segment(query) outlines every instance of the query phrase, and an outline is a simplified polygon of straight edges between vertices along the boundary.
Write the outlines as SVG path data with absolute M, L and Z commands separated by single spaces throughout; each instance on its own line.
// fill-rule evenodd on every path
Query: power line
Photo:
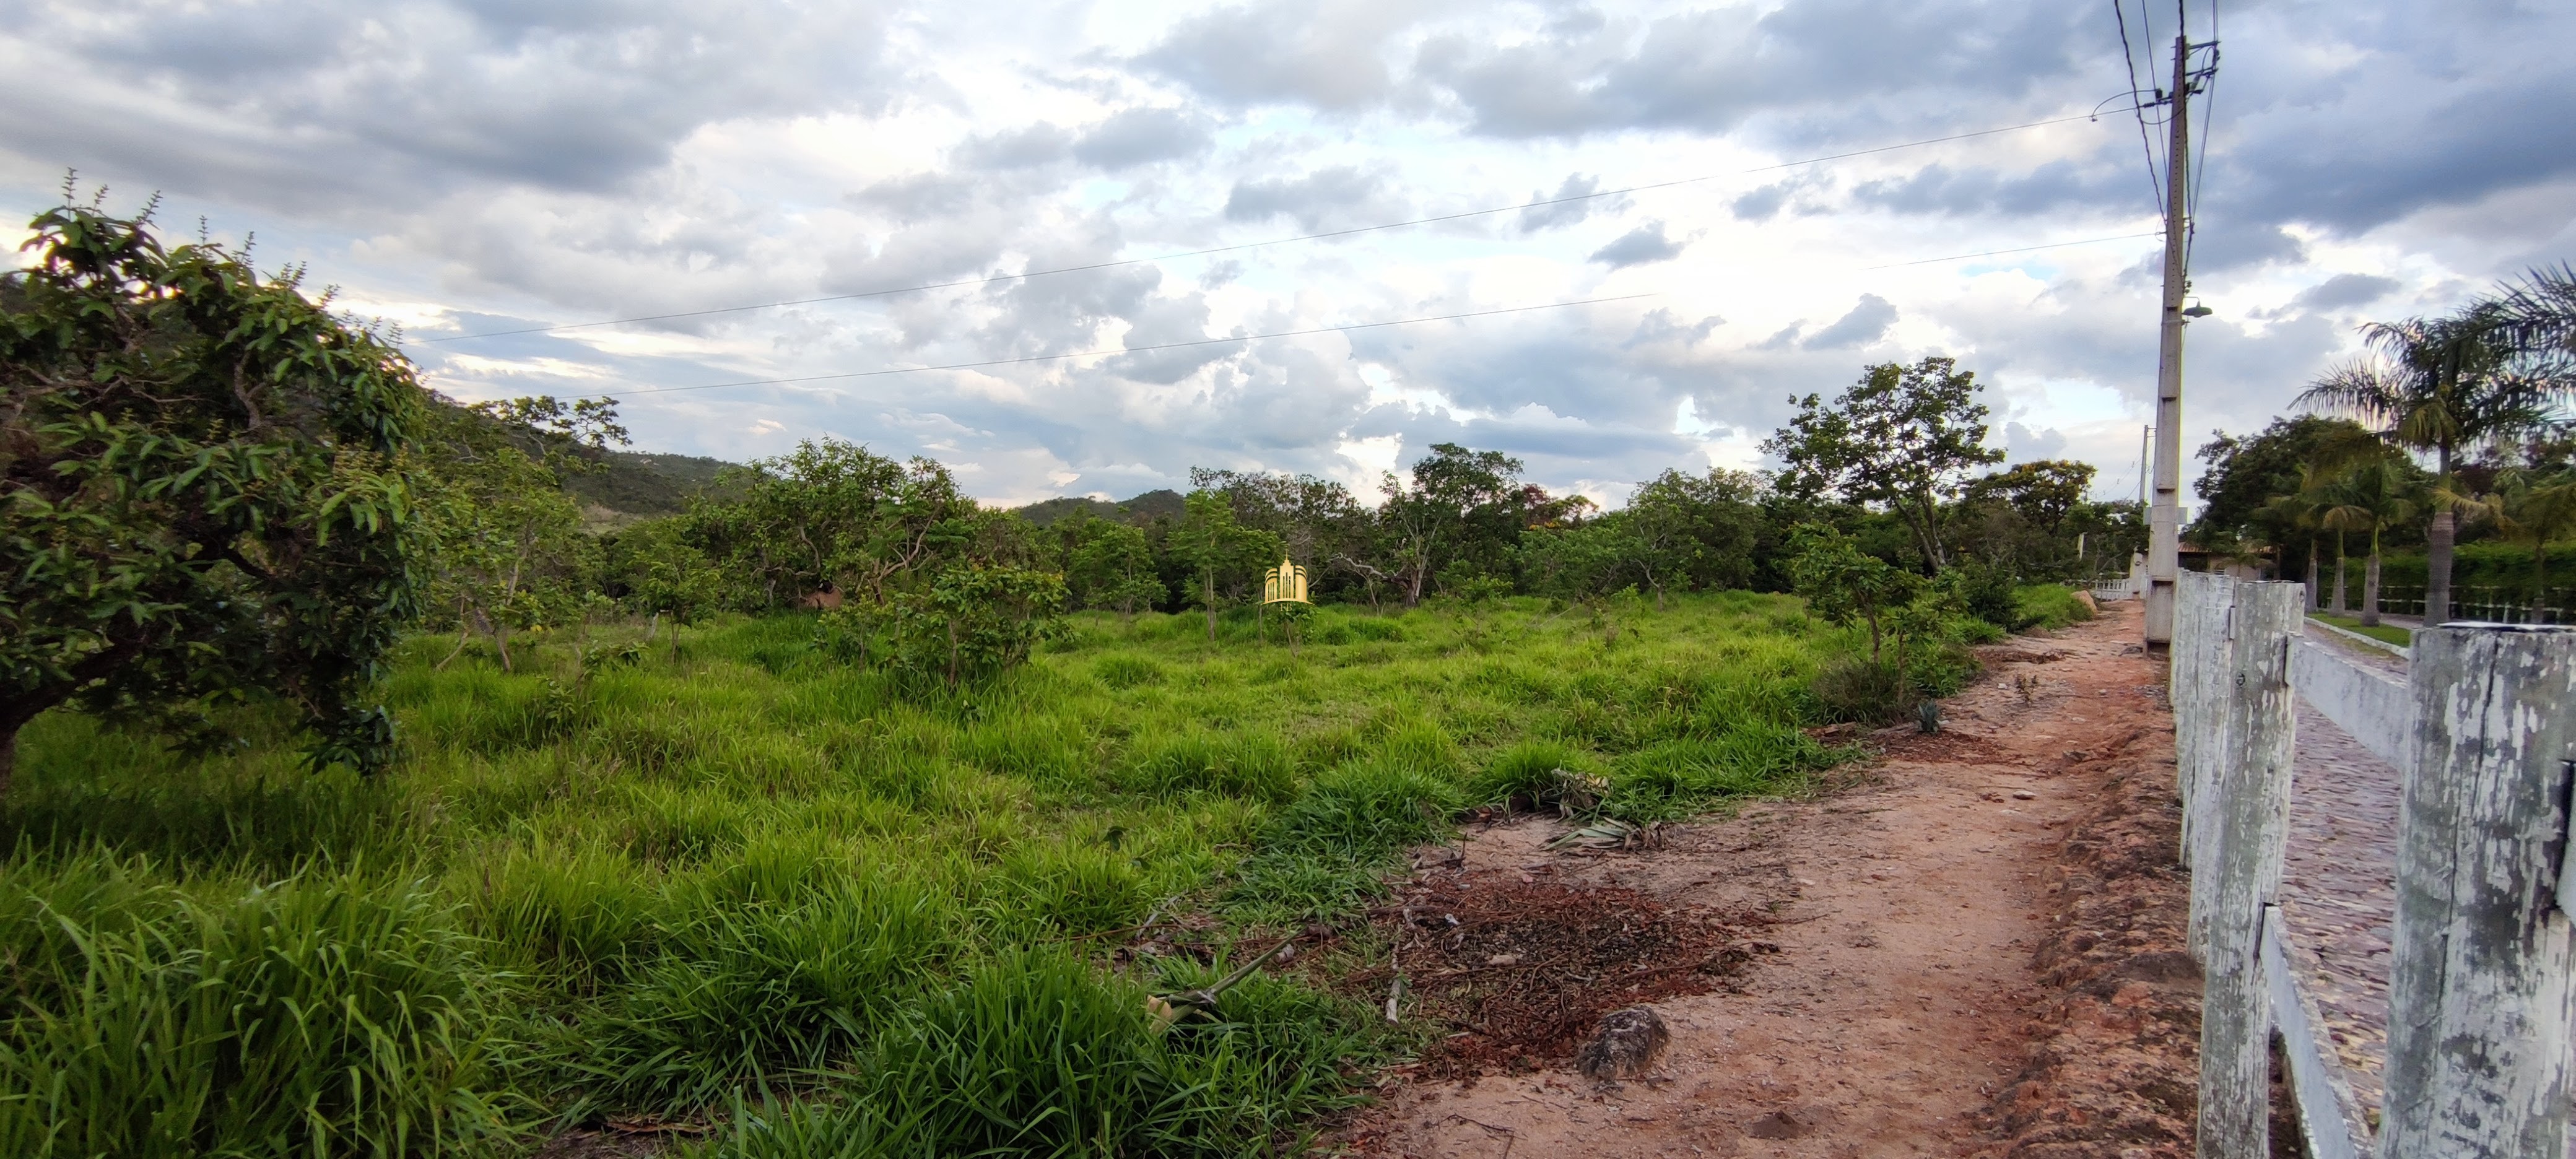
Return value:
M 1476 210 L 1173 253 L 853 293 L 587 322 L 415 339 L 423 345 L 671 320 L 988 285 L 1025 279 L 1146 264 L 1418 226 L 1627 195 L 1894 151 L 2092 119 L 2085 113 L 1780 163 L 1723 174 L 1713 174 Z
M 2144 110 L 2137 100 L 2140 91 L 2135 64 L 2135 52 L 2129 40 L 2123 0 L 2113 0 L 2130 86 L 2131 107 L 2140 131 L 2142 148 L 2151 184 L 2151 198 L 2160 217 L 2164 213 L 2162 180 L 2157 168 L 2151 139 Z M 2145 0 L 2141 0 L 2142 8 L 2142 33 L 2145 19 Z
M 1025 364 L 1097 356 L 1109 357 L 1204 346 L 1244 343 L 1264 340 L 1542 311 L 1660 296 L 1646 293 L 1383 321 L 1127 347 L 924 366 L 887 368 L 865 371 L 636 390 L 622 393 L 634 396 L 749 386 L 776 385 Z
M 2023 253 L 2124 240 L 2162 236 L 2162 230 L 2121 235 L 2006 249 L 1994 250 L 1873 266 L 1859 267 L 1862 272 L 1984 257 Z

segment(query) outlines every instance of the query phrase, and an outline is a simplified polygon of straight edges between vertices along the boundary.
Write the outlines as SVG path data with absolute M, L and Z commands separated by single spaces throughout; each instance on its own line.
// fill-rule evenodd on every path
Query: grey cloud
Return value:
M 1684 327 L 1668 309 L 1658 308 L 1643 317 L 1628 339 L 1621 343 L 1622 348 L 1632 348 L 1643 345 L 1677 342 L 1686 346 L 1703 341 L 1718 327 L 1725 324 L 1725 319 L 1714 315 L 1704 317 L 1694 324 Z
M 1701 11 L 1654 20 L 1633 37 L 1616 25 L 1497 48 L 1456 33 L 1433 38 L 1422 47 L 1416 70 L 1453 93 L 1477 132 L 1509 137 L 1565 136 L 1633 128 L 1684 128 L 1713 133 L 1732 129 L 1756 112 L 1841 103 L 1882 93 L 1943 87 L 1990 95 L 2020 95 L 2045 78 L 2063 75 L 2094 54 L 2096 35 L 2090 10 L 2008 1 L 1887 5 L 1864 0 L 1796 0 L 1750 21 L 1740 9 Z
M 1764 186 L 1735 198 L 1730 204 L 1730 210 L 1737 219 L 1752 221 L 1763 221 L 1775 216 L 1786 202 L 1790 193 L 1790 184 L 1783 182 Z
M 1064 158 L 1069 150 L 1080 150 L 1065 130 L 1052 124 L 1040 123 L 1017 130 L 973 138 L 957 150 L 957 160 L 977 169 L 1023 169 L 1054 163 Z
M 2383 298 L 2399 289 L 2402 284 L 2394 278 L 2356 273 L 2347 273 L 2337 275 L 2302 291 L 2291 300 L 2293 307 L 2309 310 L 2332 310 L 2365 305 Z
M 1587 175 L 1569 174 L 1554 194 L 1533 191 L 1532 204 L 1522 210 L 1518 222 L 1520 231 L 1525 234 L 1581 222 L 1596 213 L 1612 213 L 1624 208 L 1630 200 L 1624 195 L 1593 197 L 1599 187 L 1598 179 Z
M 1180 110 L 1164 108 L 1136 108 L 1122 111 L 1092 127 L 1072 148 L 1073 156 L 1084 163 L 1108 170 L 1118 170 L 1152 162 L 1192 156 L 1204 151 L 1212 141 L 1202 123 Z
M 1301 178 L 1240 181 L 1233 187 L 1224 211 L 1228 220 L 1257 221 L 1287 214 L 1309 230 L 1321 230 L 1329 223 L 1351 217 L 1352 211 L 1384 206 L 1383 178 L 1344 165 L 1316 170 Z
M 1898 317 L 1898 309 L 1885 299 L 1873 294 L 1862 294 L 1854 308 L 1841 318 L 1805 338 L 1801 345 L 1808 350 L 1836 350 L 1868 345 L 1882 339 Z
M 1178 24 L 1164 41 L 1137 59 L 1144 67 L 1181 81 L 1210 98 L 1233 105 L 1292 102 L 1339 110 L 1377 103 L 1392 91 L 1395 83 L 1384 56 L 1385 39 L 1412 20 L 1419 6 L 1399 0 L 1346 0 L 1324 4 L 1274 0 L 1192 16 Z
M 1665 234 L 1663 221 L 1653 221 L 1640 226 L 1606 244 L 1588 256 L 1587 260 L 1608 265 L 1615 269 L 1670 260 L 1680 255 L 1687 244 L 1668 238 Z
M 412 205 L 480 178 L 562 190 L 603 191 L 666 162 L 677 142 L 702 125 L 732 117 L 871 106 L 886 93 L 881 16 L 868 4 L 805 12 L 744 4 L 482 5 L 418 0 L 386 5 L 286 3 L 248 12 L 232 4 L 99 12 L 43 5 L 20 8 L 13 34 L 60 64 L 49 76 L 0 81 L 0 118 L 19 126 L 9 143 L 23 154 L 128 174 L 162 185 L 269 205 L 312 198 L 314 182 Z M 216 124 L 253 163 L 227 166 L 149 143 L 189 138 Z
M 1970 214 L 2037 215 L 2077 205 L 2119 212 L 2134 211 L 2144 199 L 2143 176 L 2112 163 L 2116 156 L 2101 163 L 2081 164 L 2061 158 L 2022 175 L 2008 175 L 1990 170 L 1958 170 L 1936 162 L 1906 178 L 1874 180 L 1853 187 L 1852 196 L 1856 202 L 1901 213 L 1966 215 Z
M 2068 445 L 2067 437 L 2055 428 L 2042 428 L 2036 431 L 2019 422 L 2008 422 L 2005 429 L 2007 447 L 2008 463 L 2019 463 L 2052 459 L 2061 455 Z

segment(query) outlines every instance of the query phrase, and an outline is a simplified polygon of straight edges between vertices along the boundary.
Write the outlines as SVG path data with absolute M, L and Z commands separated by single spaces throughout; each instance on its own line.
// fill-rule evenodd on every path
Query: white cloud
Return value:
M 165 190 L 164 221 L 259 237 L 262 265 L 304 261 L 350 305 L 400 323 L 429 381 L 463 396 L 616 392 L 645 447 L 746 459 L 825 432 L 950 461 L 988 499 L 1181 485 L 1191 465 L 1311 471 L 1360 484 L 1444 439 L 1509 450 L 1547 484 L 1608 495 L 1667 466 L 1750 466 L 1793 395 L 1840 390 L 1869 362 L 1951 353 L 1989 384 L 2001 442 L 2095 461 L 2105 493 L 2127 486 L 2154 373 L 2155 240 L 2139 239 L 1953 262 L 1897 263 L 2152 229 L 2135 127 L 2112 117 L 1757 173 L 1781 162 L 2082 111 L 2127 81 L 2100 11 L 2029 0 L 1785 0 L 1713 5 L 1617 0 L 1591 8 L 1260 0 L 1212 10 L 1122 1 L 983 5 L 522 4 L 0 0 L 0 188 L 32 214 L 70 166 L 115 185 L 117 205 Z M 2190 329 L 2188 441 L 2268 422 L 2369 318 L 2445 309 L 2498 277 L 2576 253 L 2576 66 L 2554 47 L 2576 38 L 2576 11 L 2291 0 L 2230 12 L 2194 293 L 2218 312 Z M 428 339 L 991 278 L 1503 207 L 1418 227 L 897 295 L 468 341 Z M 920 373 L 908 369 L 1130 348 L 1628 294 L 1654 297 L 1548 312 Z M 1709 180 L 1531 209 L 1531 201 L 1698 178 Z M 820 376 L 817 381 L 647 395 L 658 388 Z

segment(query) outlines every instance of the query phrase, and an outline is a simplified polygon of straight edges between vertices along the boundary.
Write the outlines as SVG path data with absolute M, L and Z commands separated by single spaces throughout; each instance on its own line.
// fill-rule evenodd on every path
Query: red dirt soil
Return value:
M 2138 649 L 2137 609 L 2129 603 L 2074 629 L 1986 650 L 1987 672 L 1946 706 L 1942 734 L 1878 733 L 1887 755 L 1864 783 L 1813 801 L 1751 805 L 1734 817 L 1668 828 L 1659 848 L 1585 855 L 1547 849 L 1560 823 L 1536 818 L 1473 830 L 1456 852 L 1426 851 L 1414 891 L 1439 890 L 1455 905 L 1510 907 L 1513 891 L 1548 884 L 1550 906 L 1520 905 L 1527 914 L 1604 911 L 1567 895 L 1600 890 L 1613 910 L 1649 902 L 1677 932 L 1663 961 L 1714 961 L 1685 984 L 1628 994 L 1615 974 L 1581 998 L 1552 989 L 1586 1019 L 1646 997 L 1671 1029 L 1671 1043 L 1646 1079 L 1598 1086 L 1569 1069 L 1574 1031 L 1513 1036 L 1517 1050 L 1487 1050 L 1443 989 L 1410 1014 L 1466 1036 L 1390 1080 L 1383 1100 L 1328 1141 L 1356 1153 L 1391 1156 L 1812 1156 L 2177 1157 L 2189 1154 L 2199 979 L 2179 949 L 2186 887 L 2175 863 L 2170 720 L 2161 703 L 2162 667 Z M 1446 957 L 1414 964 L 1427 972 L 1461 967 Z M 1457 896 L 1495 890 L 1493 904 Z M 1491 1000 L 1470 987 L 1458 1002 Z

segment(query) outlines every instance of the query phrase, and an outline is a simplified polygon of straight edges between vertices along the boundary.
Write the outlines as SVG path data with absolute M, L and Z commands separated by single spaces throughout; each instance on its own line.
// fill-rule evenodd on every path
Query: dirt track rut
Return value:
M 1735 817 L 1677 828 L 1662 849 L 1578 857 L 1546 849 L 1557 823 L 1538 819 L 1469 832 L 1464 869 L 1641 889 L 1677 905 L 1772 908 L 1779 920 L 1758 935 L 1771 944 L 1722 990 L 1656 1002 L 1673 1038 L 1654 1074 L 1641 1081 L 1599 1087 L 1554 1060 L 1541 1068 L 1400 1085 L 1345 1137 L 1358 1152 L 1422 1157 L 1743 1155 L 1836 1157 L 1995 1154 L 2188 1154 L 2187 1129 L 2151 1097 L 2160 1086 L 2188 1091 L 2195 980 L 2173 966 L 2158 933 L 2180 884 L 2155 862 L 2156 825 L 2117 838 L 2136 852 L 2116 872 L 2141 879 L 2119 891 L 2069 869 L 2069 837 L 2127 811 L 2158 809 L 2171 784 L 2169 719 L 2160 708 L 2161 668 L 2136 649 L 2135 611 L 2115 607 L 2102 618 L 2053 637 L 2024 638 L 1988 651 L 1988 671 L 1948 706 L 1942 735 L 1879 734 L 1888 755 L 1865 784 L 1814 801 L 1753 806 Z M 2125 897 L 2104 931 L 2076 933 L 2074 893 Z M 2150 1099 L 2067 1089 L 2103 1077 L 2085 1069 L 2095 1057 L 2120 1059 L 2118 1083 L 2149 1089 Z

